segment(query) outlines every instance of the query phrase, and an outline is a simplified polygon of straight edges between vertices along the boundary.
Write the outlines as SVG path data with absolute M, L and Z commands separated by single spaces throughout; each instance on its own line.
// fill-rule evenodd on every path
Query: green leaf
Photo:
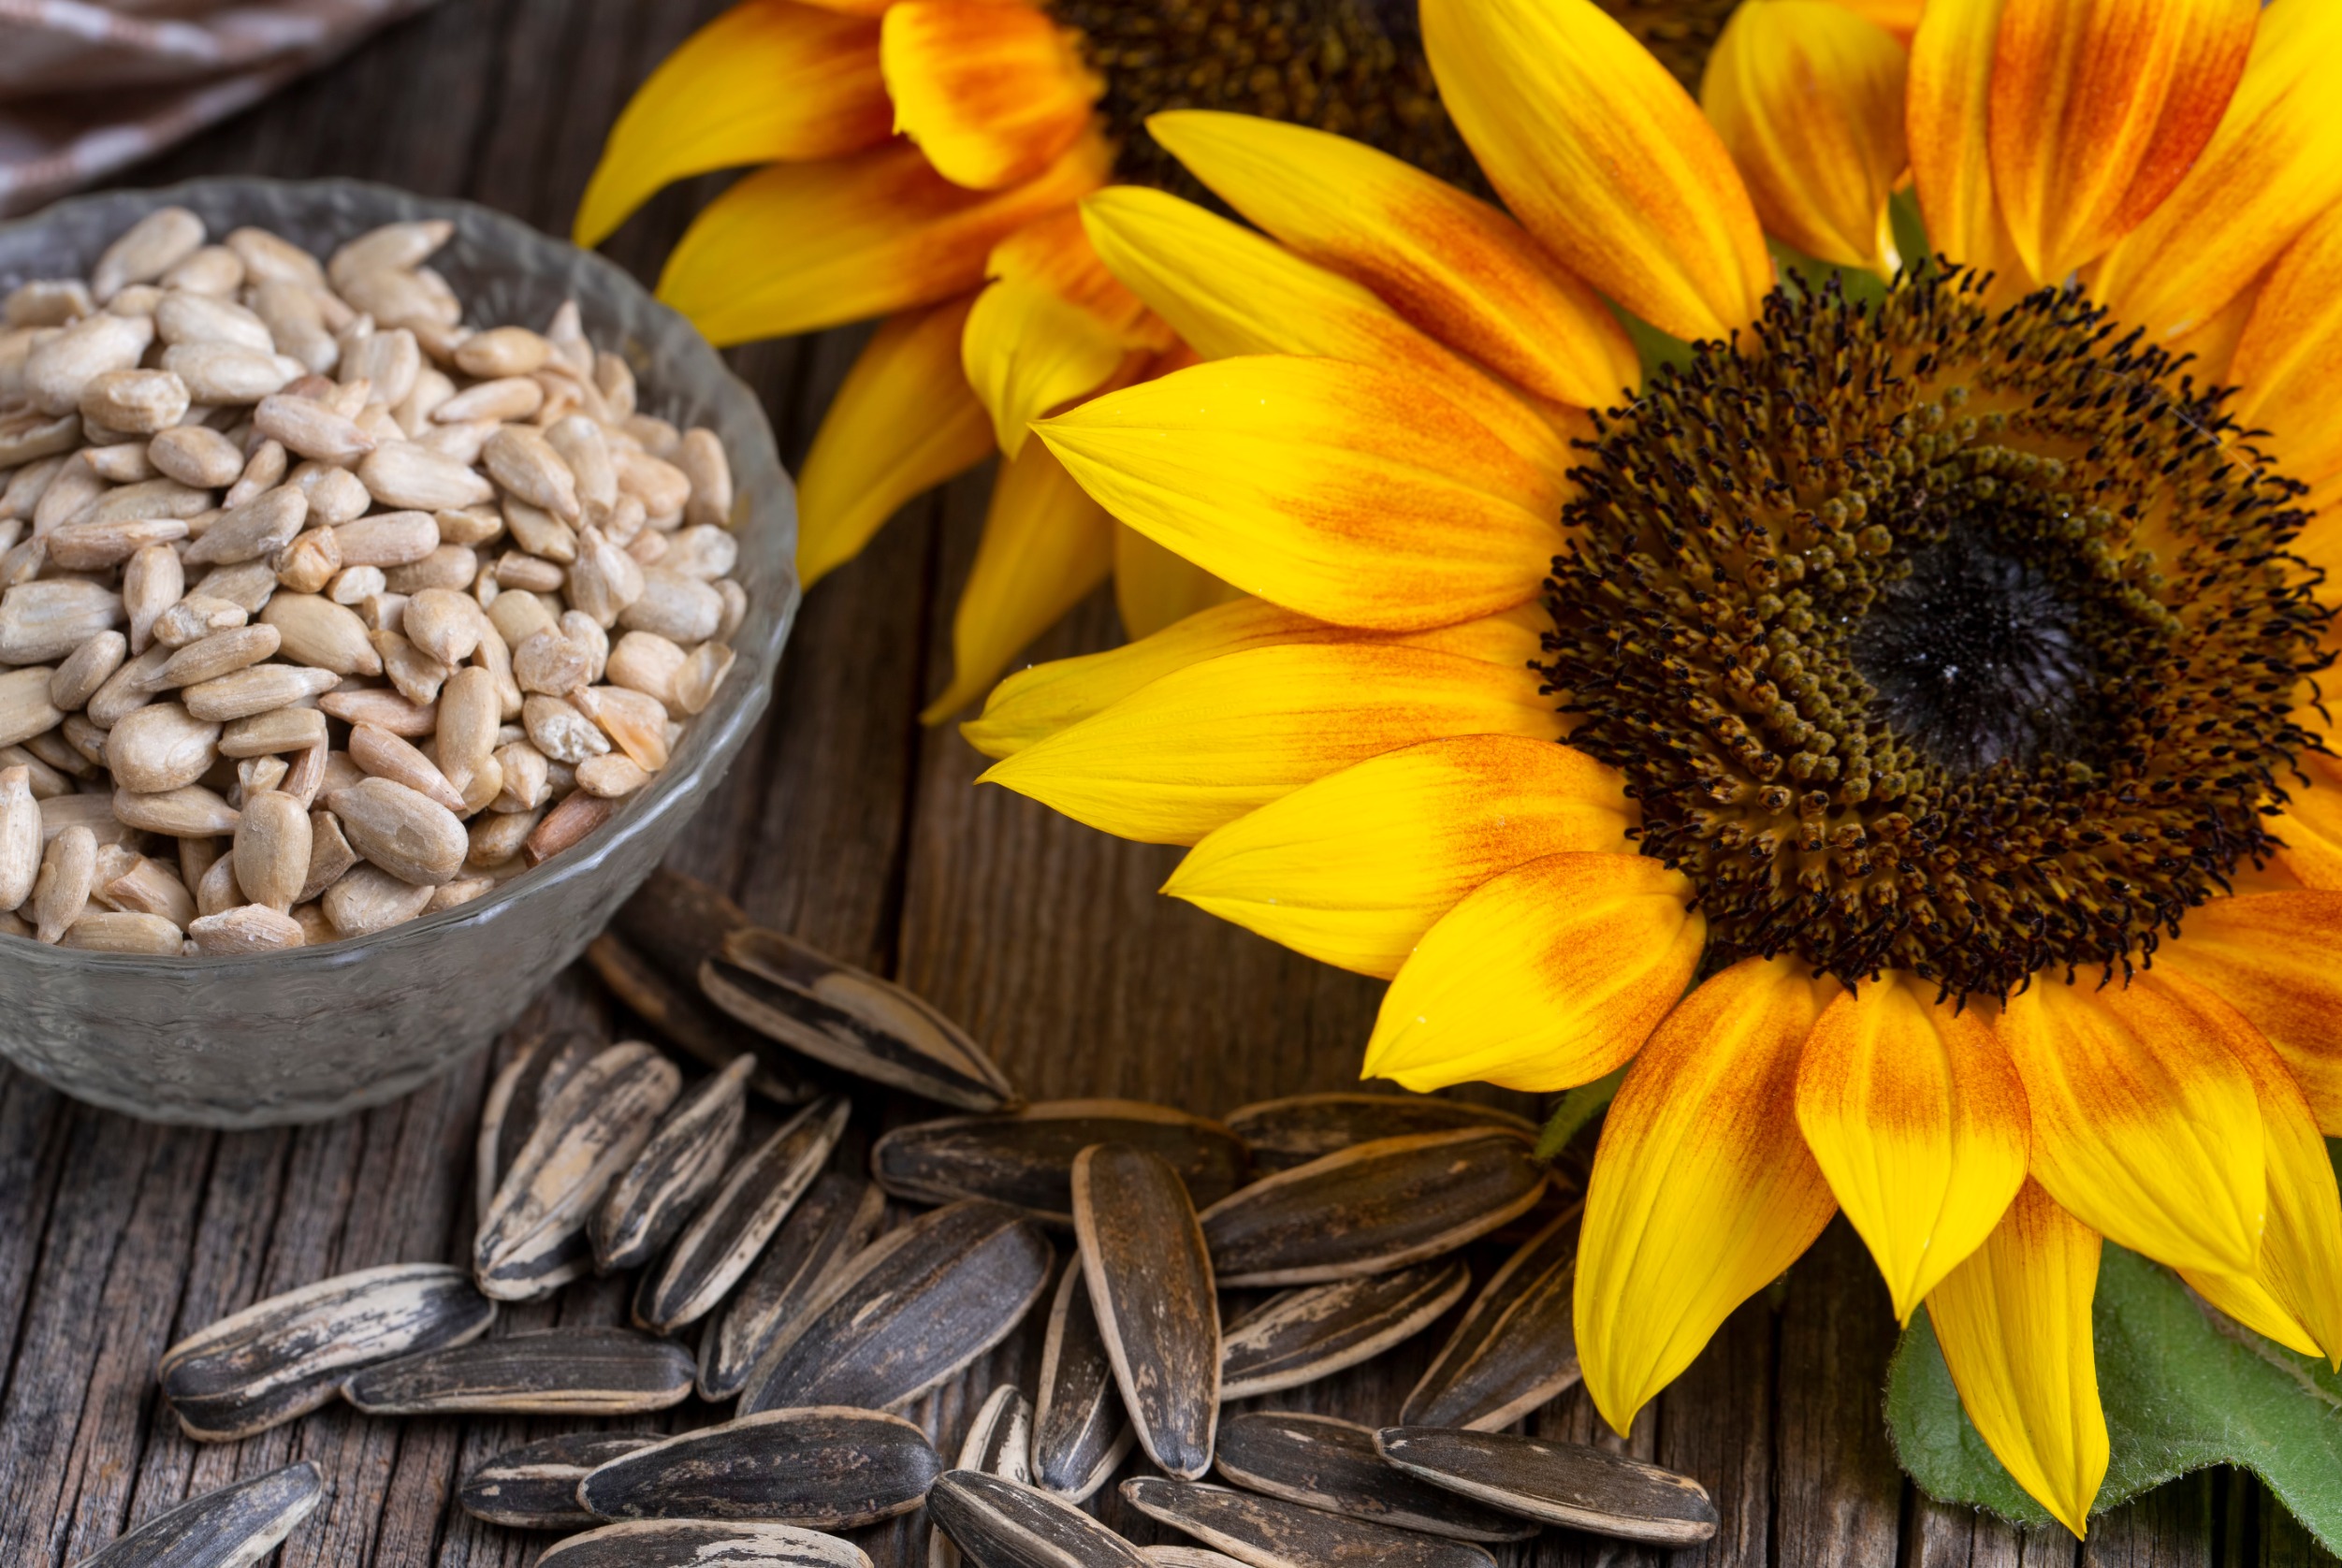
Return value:
M 1542 1132 L 1535 1152 L 1536 1158 L 1550 1160 L 1560 1154 L 1573 1137 L 1610 1102 L 1626 1074 L 1625 1065 L 1602 1078 L 1566 1092 Z
M 2223 1462 L 2251 1470 L 2328 1550 L 2342 1549 L 2342 1380 L 2328 1366 L 2280 1347 L 2201 1304 L 2172 1272 L 2108 1242 L 2104 1248 L 2092 1310 L 2101 1397 L 2108 1425 L 2112 1458 L 2096 1509 L 2101 1514 L 2173 1477 Z M 2047 1525 L 2049 1517 L 2007 1475 L 1959 1405 L 1937 1340 L 1922 1312 L 1902 1337 L 1888 1374 L 1887 1418 L 1901 1463 L 1921 1488 L 1939 1501 L 1981 1506 L 2024 1527 Z

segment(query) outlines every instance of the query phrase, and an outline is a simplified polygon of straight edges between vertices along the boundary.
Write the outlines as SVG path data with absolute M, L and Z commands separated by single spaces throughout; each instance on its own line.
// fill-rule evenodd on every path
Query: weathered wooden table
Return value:
M 1129 1095 L 1215 1114 L 1250 1100 L 1346 1084 L 1377 1000 L 1372 983 L 1310 964 L 1154 893 L 1176 854 L 1112 841 L 1001 791 L 970 788 L 981 761 L 950 732 L 923 730 L 914 716 L 945 676 L 950 612 L 982 516 L 981 475 L 919 505 L 812 596 L 785 660 L 767 722 L 674 864 L 727 886 L 755 917 L 906 982 L 966 1022 L 1031 1096 Z M 523 1421 L 366 1421 L 336 1407 L 235 1446 L 192 1445 L 154 1398 L 152 1367 L 166 1343 L 260 1296 L 382 1261 L 463 1257 L 470 1235 L 473 1129 L 491 1063 L 483 1057 L 399 1104 L 326 1125 L 227 1135 L 149 1126 L 76 1105 L 15 1074 L 0 1084 L 0 1563 L 67 1565 L 186 1494 L 303 1457 L 319 1461 L 334 1492 L 283 1549 L 283 1563 L 363 1568 L 529 1563 L 543 1541 L 477 1524 L 452 1504 L 458 1477 L 496 1449 L 556 1429 Z M 1719 1538 L 1678 1563 L 2011 1568 L 2046 1564 L 2188 1568 L 2330 1562 L 2247 1476 L 2196 1475 L 2102 1520 L 2087 1546 L 2017 1532 L 1920 1499 L 1897 1472 L 1878 1412 L 1893 1330 L 1884 1292 L 1841 1221 L 1773 1296 L 1746 1305 L 1637 1427 L 1634 1449 L 1702 1480 L 1724 1516 Z M 642 75 L 722 0 L 455 0 L 133 178 L 145 184 L 206 172 L 357 176 L 484 202 L 563 232 L 611 119 Z M 797 459 L 858 339 L 850 333 L 739 352 L 736 368 L 766 396 L 786 457 Z M 1279 1398 L 1293 1406 L 1366 1418 L 1391 1415 L 1438 1330 L 1391 1362 Z M 1039 1348 L 1027 1332 L 915 1411 L 950 1452 L 982 1391 L 1009 1377 L 1030 1386 Z M 648 277 L 706 189 L 663 196 L 619 234 L 613 252 Z M 507 1328 L 621 1318 L 618 1286 L 588 1284 L 505 1316 Z M 1549 1532 L 1517 1560 L 1545 1568 L 1663 1561 L 1645 1549 Z M 1106 645 L 1113 613 L 1101 595 L 1036 652 L 1045 658 Z M 924 1524 L 862 1532 L 881 1568 L 924 1562 Z M 540 1005 L 554 1017 L 591 1022 L 608 1007 L 591 982 L 570 975 Z M 1590 1439 L 1599 1424 L 1576 1390 L 1535 1417 L 1538 1431 Z M 906 1113 L 870 1099 L 855 1135 Z

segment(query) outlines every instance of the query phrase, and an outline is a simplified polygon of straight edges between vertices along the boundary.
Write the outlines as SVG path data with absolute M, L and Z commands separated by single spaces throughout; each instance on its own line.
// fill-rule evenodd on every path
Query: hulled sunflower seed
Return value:
M 1147 1568 L 1138 1548 L 1064 1499 L 1044 1490 L 978 1471 L 958 1468 L 938 1478 L 926 1501 L 932 1517 L 978 1568 Z
M 1452 1099 L 1399 1094 L 1334 1093 L 1301 1096 L 1247 1105 L 1229 1113 L 1225 1123 L 1245 1142 L 1257 1172 L 1265 1176 L 1356 1144 L 1388 1138 L 1476 1126 L 1504 1127 L 1534 1141 L 1539 1130 L 1535 1124 L 1511 1113 Z
M 487 1522 L 513 1529 L 567 1530 L 589 1527 L 598 1521 L 578 1503 L 577 1487 L 587 1474 L 611 1459 L 661 1440 L 659 1434 L 647 1432 L 577 1432 L 534 1442 L 500 1453 L 476 1468 L 462 1481 L 458 1499 L 466 1512 Z
M 1144 1475 L 1125 1481 L 1120 1488 L 1122 1497 L 1142 1514 L 1178 1530 L 1256 1568 L 1342 1568 L 1370 1564 L 1376 1568 L 1493 1568 L 1493 1556 L 1476 1545 L 1366 1521 L 1286 1501 L 1207 1484 Z
M 722 1174 L 736 1143 L 745 1114 L 745 1082 L 755 1061 L 745 1054 L 725 1070 L 710 1076 L 675 1105 L 633 1165 L 609 1190 L 589 1227 L 598 1271 L 606 1272 L 641 1266 L 684 1225 Z
M 698 1384 L 701 1398 L 713 1401 L 736 1397 L 769 1343 L 815 1299 L 833 1273 L 870 1242 L 884 1214 L 884 1194 L 866 1180 L 836 1172 L 824 1172 L 793 1208 L 724 1309 L 722 1316 L 700 1339 Z
M 698 1217 L 681 1234 L 662 1266 L 644 1274 L 633 1306 L 636 1322 L 667 1333 L 711 1312 L 751 1264 L 829 1158 L 852 1108 L 844 1096 L 833 1096 L 807 1106 L 735 1168 Z
M 916 1508 L 945 1466 L 922 1430 L 909 1420 L 873 1411 L 831 1407 L 774 1410 L 686 1433 L 614 1459 L 578 1483 L 577 1500 L 599 1518 L 648 1517 L 775 1521 L 827 1530 L 866 1526 Z
M 1239 1487 L 1303 1504 L 1400 1528 L 1481 1543 L 1525 1540 L 1538 1532 L 1536 1522 L 1499 1512 L 1397 1469 L 1376 1452 L 1375 1429 L 1329 1416 L 1288 1412 L 1254 1412 L 1232 1416 L 1223 1426 L 1215 1462 L 1221 1475 Z
M 1164 1158 L 1179 1172 L 1199 1210 L 1233 1192 L 1244 1169 L 1244 1147 L 1223 1125 L 1168 1108 L 1138 1101 L 1102 1099 L 1038 1102 L 1008 1116 L 948 1118 L 899 1127 L 879 1139 L 871 1153 L 872 1174 L 892 1194 L 919 1202 L 982 1198 L 1017 1205 L 1045 1222 L 1071 1225 L 1070 1167 L 1083 1148 L 1111 1142 L 1148 1151 Z
M 1137 1438 L 1152 1461 L 1171 1474 L 1196 1480 L 1210 1470 L 1218 1412 L 1222 1339 L 1212 1266 L 1192 1204 L 1178 1172 L 1156 1154 L 1113 1144 L 1085 1148 L 1073 1162 L 1071 1192 L 1074 1227 L 1093 1313 Z
M 500 1299 L 528 1299 L 543 1295 L 584 1271 L 590 1258 L 583 1229 L 609 1183 L 632 1163 L 679 1091 L 681 1076 L 674 1065 L 642 1042 L 623 1042 L 602 1053 L 575 1072 L 542 1113 L 539 1123 L 502 1180 L 478 1229 L 474 1270 L 484 1292 Z
M 977 1111 L 997 1111 L 1016 1098 L 1011 1085 L 974 1041 L 930 1005 L 896 985 L 837 962 L 779 933 L 747 926 L 732 932 L 699 971 L 700 983 L 709 997 L 732 1016 L 801 1053 L 839 1069 L 946 1104 Z
M 794 1406 L 840 1403 L 881 1410 L 907 1401 L 954 1373 L 1010 1334 L 1044 1287 L 1053 1260 L 1052 1243 L 1035 1225 L 1003 1205 L 970 1202 L 937 1210 L 878 1240 L 837 1273 L 818 1301 L 778 1335 L 750 1376 L 740 1403 L 741 1414 Z
M 360 1411 L 379 1415 L 460 1413 L 620 1415 L 665 1409 L 687 1398 L 691 1388 L 691 1358 L 682 1346 L 636 1330 L 619 1328 L 577 1328 L 516 1335 L 429 1351 L 364 1369 L 345 1381 L 343 1397 Z
M 1579 1364 L 1574 1334 L 1574 1271 L 1581 1209 L 1576 1203 L 1517 1251 L 1492 1275 L 1406 1399 L 1399 1418 L 1406 1426 L 1447 1427 L 1492 1431 L 1510 1426 L 1579 1380 Z
M 143 1522 L 94 1555 L 80 1560 L 75 1568 L 248 1568 L 263 1560 L 313 1510 L 326 1492 L 317 1465 L 303 1461 L 199 1495 Z
M 721 1067 L 743 1050 L 756 1053 L 760 1065 L 750 1087 L 783 1103 L 801 1103 L 819 1093 L 811 1063 L 768 1037 L 739 1024 L 707 999 L 698 983 L 702 965 L 731 931 L 749 924 L 747 914 L 713 887 L 662 867 L 619 910 L 613 929 L 589 948 L 589 958 L 622 1000 L 677 1044 L 711 1066 Z
M 1385 1429 L 1376 1435 L 1376 1449 L 1389 1462 L 1429 1482 L 1525 1517 L 1620 1538 L 1673 1546 L 1692 1545 L 1714 1537 L 1719 1517 L 1706 1489 L 1692 1478 L 1593 1445 L 1506 1433 L 1422 1427 Z
M 1544 1189 L 1548 1172 L 1520 1140 L 1510 1133 L 1468 1128 L 1380 1140 L 1353 1146 L 1255 1183 L 1215 1204 L 1200 1217 L 1222 1286 L 1304 1284 L 1381 1271 L 1445 1254 L 1500 1226 L 1535 1204 Z
M 247 1437 L 324 1405 L 352 1370 L 428 1349 L 467 1343 L 484 1334 L 495 1317 L 496 1304 L 479 1293 L 462 1270 L 437 1264 L 397 1264 L 344 1274 L 255 1303 L 172 1345 L 163 1353 L 157 1371 L 161 1390 L 188 1436 L 198 1441 L 230 1441 Z
M 1067 1268 L 1054 1299 L 1043 1343 L 1032 1441 L 1032 1467 L 1036 1483 L 1078 1503 L 1094 1495 L 1136 1444 L 1136 1433 L 1123 1406 L 1112 1361 L 1091 1306 L 1085 1269 L 1076 1266 Z
M 869 1557 L 851 1542 L 800 1527 L 768 1523 L 679 1520 L 642 1520 L 614 1524 L 559 1541 L 537 1559 L 537 1568 L 871 1568 Z
M 1459 1259 L 1423 1264 L 1382 1274 L 1336 1281 L 1284 1291 L 1228 1325 L 1224 1332 L 1221 1397 L 1224 1401 L 1254 1397 L 1303 1385 L 1367 1360 L 1429 1327 L 1462 1296 L 1472 1281 L 1469 1267 Z

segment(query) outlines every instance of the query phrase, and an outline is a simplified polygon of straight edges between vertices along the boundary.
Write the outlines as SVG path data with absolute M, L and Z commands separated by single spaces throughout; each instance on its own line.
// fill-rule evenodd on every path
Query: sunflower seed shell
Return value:
M 484 1334 L 495 1317 L 496 1304 L 477 1292 L 465 1270 L 438 1264 L 399 1264 L 341 1275 L 255 1304 L 167 1348 L 157 1368 L 161 1389 L 188 1436 L 198 1441 L 231 1441 L 247 1437 L 322 1406 L 334 1397 L 351 1371 L 429 1348 L 463 1343 Z
M 1574 1334 L 1574 1275 L 1581 1207 L 1575 1203 L 1514 1254 L 1492 1275 L 1406 1399 L 1400 1415 L 1403 1425 L 1494 1431 L 1508 1427 L 1579 1381 L 1579 1364 Z
M 701 1398 L 714 1401 L 736 1397 L 769 1343 L 808 1305 L 834 1273 L 872 1241 L 884 1215 L 884 1194 L 864 1179 L 836 1172 L 824 1172 L 794 1207 L 735 1293 L 712 1328 L 701 1335 L 698 1384 Z
M 526 1047 L 497 1075 L 485 1102 L 476 1150 L 477 1213 L 485 1219 L 502 1177 L 533 1133 L 543 1110 L 571 1075 L 595 1053 L 592 1044 L 584 1034 L 570 1032 L 555 1038 L 540 1037 Z
M 1476 1545 L 1365 1521 L 1277 1499 L 1213 1485 L 1143 1475 L 1123 1482 L 1120 1495 L 1138 1511 L 1258 1568 L 1493 1568 L 1493 1556 Z
M 833 1096 L 807 1106 L 735 1168 L 700 1214 L 680 1235 L 663 1265 L 644 1274 L 634 1300 L 634 1318 L 640 1325 L 667 1333 L 710 1312 L 748 1270 L 828 1160 L 852 1108 L 844 1096 Z
M 1224 1402 L 1294 1388 L 1366 1360 L 1428 1328 L 1462 1296 L 1472 1282 L 1469 1267 L 1459 1259 L 1418 1265 L 1390 1272 L 1298 1287 L 1279 1293 L 1225 1327 L 1223 1338 L 1221 1397 Z
M 658 1434 L 646 1432 L 576 1432 L 535 1442 L 501 1453 L 475 1469 L 462 1483 L 458 1498 L 465 1511 L 489 1523 L 514 1529 L 567 1530 L 589 1527 L 597 1522 L 577 1502 L 577 1484 L 605 1462 L 661 1440 Z
M 1200 1218 L 1222 1287 L 1306 1284 L 1383 1271 L 1446 1254 L 1501 1226 L 1536 1202 L 1546 1185 L 1547 1169 L 1531 1158 L 1529 1148 L 1512 1133 L 1466 1128 L 1360 1143 L 1255 1183 L 1209 1208 Z
M 1391 1463 L 1433 1484 L 1528 1518 L 1615 1537 L 1670 1546 L 1692 1545 L 1714 1537 L 1719 1517 L 1706 1489 L 1692 1478 L 1593 1445 L 1499 1432 L 1465 1431 L 1444 1428 L 1403 1427 L 1378 1431 L 1375 1448 Z
M 1210 1470 L 1220 1396 L 1220 1326 L 1212 1267 L 1190 1199 L 1178 1172 L 1157 1155 L 1117 1144 L 1085 1148 L 1073 1163 L 1071 1190 L 1074 1226 L 1093 1314 L 1139 1442 L 1153 1462 L 1169 1474 L 1195 1480 Z
M 343 1394 L 350 1403 L 370 1414 L 494 1413 L 563 1415 L 622 1415 L 662 1409 L 677 1404 L 691 1393 L 692 1366 L 689 1353 L 677 1344 L 625 1328 L 560 1328 L 490 1340 L 415 1355 L 361 1371 L 346 1382 Z
M 1223 1125 L 1168 1108 L 1138 1101 L 1100 1099 L 1037 1102 L 1010 1116 L 948 1118 L 899 1127 L 879 1139 L 870 1155 L 873 1175 L 888 1192 L 912 1201 L 940 1203 L 973 1198 L 1017 1205 L 1048 1224 L 1071 1226 L 1071 1164 L 1083 1149 L 1097 1143 L 1118 1143 L 1159 1154 L 1178 1169 L 1198 1209 L 1234 1192 L 1244 1172 L 1243 1144 Z
M 849 1541 L 806 1529 L 781 1524 L 689 1520 L 641 1520 L 614 1524 L 557 1542 L 537 1559 L 537 1568 L 872 1568 L 867 1554 Z
M 946 1104 L 978 1111 L 1000 1110 L 1018 1097 L 1005 1077 L 967 1033 L 925 1001 L 892 983 L 828 957 L 778 932 L 749 926 L 732 932 L 699 971 L 701 988 L 723 1011 L 787 1046 L 842 1071 Z
M 770 1411 L 683 1434 L 612 1459 L 580 1481 L 576 1498 L 590 1513 L 607 1519 L 656 1517 L 774 1521 L 826 1530 L 862 1527 L 915 1508 L 945 1466 L 921 1429 L 907 1420 L 873 1411 L 833 1407 Z
M 586 956 L 603 980 L 623 1003 L 665 1039 L 706 1065 L 720 1068 L 744 1051 L 757 1058 L 757 1067 L 749 1083 L 755 1092 L 782 1104 L 799 1104 L 814 1096 L 821 1087 L 808 1075 L 811 1067 L 804 1058 L 738 1023 L 711 1004 L 698 989 L 695 970 L 677 977 L 662 968 L 633 944 L 606 931 L 588 946 Z
M 720 1178 L 739 1138 L 746 1110 L 746 1081 L 754 1067 L 754 1057 L 744 1055 L 677 1100 L 632 1167 L 610 1187 L 589 1227 L 598 1271 L 605 1273 L 644 1264 L 688 1222 Z
M 1142 1546 L 1141 1551 L 1156 1568 L 1244 1568 L 1239 1560 L 1221 1552 L 1197 1546 L 1157 1544 Z
M 1045 1234 L 1014 1211 L 996 1204 L 967 1203 L 937 1210 L 880 1238 L 840 1270 L 813 1305 L 777 1338 L 752 1373 L 739 1405 L 741 1414 L 795 1406 L 843 1404 L 880 1410 L 903 1403 L 954 1373 L 1009 1334 L 1046 1285 L 1054 1251 Z
M 1329 1416 L 1287 1412 L 1252 1412 L 1229 1417 L 1222 1426 L 1215 1463 L 1221 1476 L 1241 1488 L 1374 1522 L 1463 1540 L 1490 1542 L 1526 1540 L 1538 1532 L 1536 1522 L 1504 1514 L 1398 1470 L 1376 1452 L 1375 1429 Z
M 926 1500 L 931 1516 L 977 1568 L 1146 1568 L 1146 1560 L 1136 1547 L 1066 1500 L 1042 1489 L 976 1471 L 953 1470 L 938 1480 Z
M 955 1468 L 980 1471 L 1024 1484 L 1030 1484 L 1030 1447 L 1033 1404 L 1015 1385 L 1003 1385 L 996 1388 L 978 1410 L 959 1452 Z
M 326 1491 L 316 1465 L 303 1461 L 196 1496 L 144 1522 L 77 1564 L 75 1568 L 250 1568 L 266 1558 L 317 1504 Z
M 1093 1496 L 1135 1445 L 1136 1433 L 1122 1404 L 1112 1362 L 1091 1306 L 1085 1269 L 1069 1266 L 1056 1289 L 1044 1339 L 1032 1440 L 1032 1469 L 1038 1485 L 1079 1503 Z
M 1479 1126 L 1501 1127 L 1534 1141 L 1539 1129 L 1523 1117 L 1491 1108 L 1442 1097 L 1385 1093 L 1331 1093 L 1294 1096 L 1251 1104 L 1230 1112 L 1224 1120 L 1244 1140 L 1258 1174 L 1272 1174 L 1360 1143 L 1393 1137 Z

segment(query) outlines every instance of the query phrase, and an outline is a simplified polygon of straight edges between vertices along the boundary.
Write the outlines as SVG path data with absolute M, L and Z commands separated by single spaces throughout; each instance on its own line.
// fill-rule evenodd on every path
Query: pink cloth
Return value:
M 426 7 L 431 0 L 0 0 L 0 214 L 22 211 L 130 164 L 244 108 L 300 73 L 322 64 L 380 26 Z

